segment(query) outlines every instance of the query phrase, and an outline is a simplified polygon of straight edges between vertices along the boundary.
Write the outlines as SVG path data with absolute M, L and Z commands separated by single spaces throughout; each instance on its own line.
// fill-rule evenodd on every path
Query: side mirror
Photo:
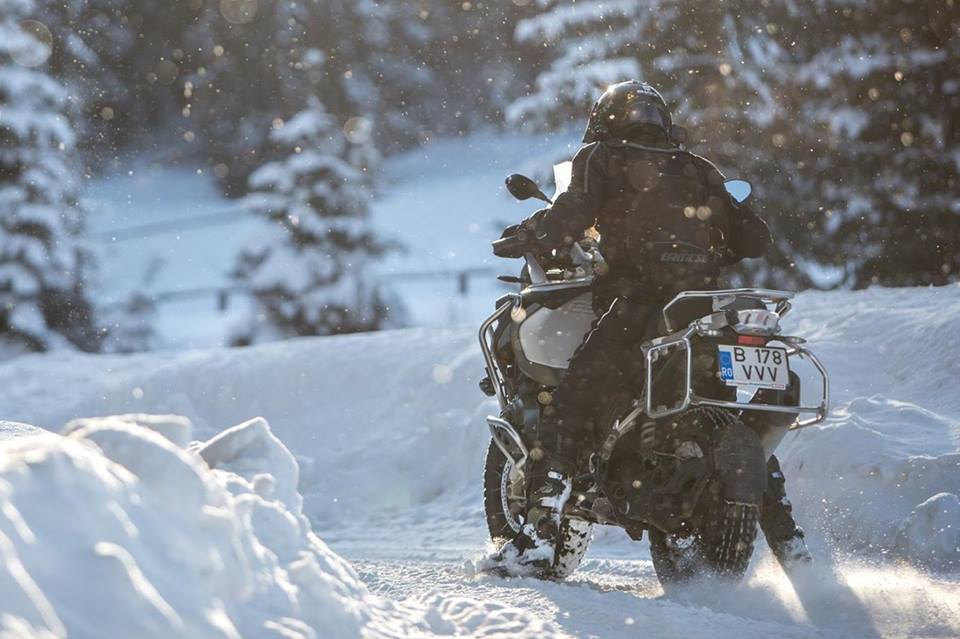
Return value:
M 507 178 L 505 182 L 507 189 L 514 198 L 521 201 L 534 198 L 550 203 L 551 201 L 539 188 L 535 182 L 529 177 L 519 174 L 512 174 Z
M 742 203 L 748 199 L 752 192 L 752 184 L 746 180 L 736 179 L 724 181 L 724 187 L 734 200 L 738 203 Z
M 671 141 L 678 145 L 687 143 L 688 133 L 685 128 L 677 125 L 673 125 L 670 130 L 669 135 Z

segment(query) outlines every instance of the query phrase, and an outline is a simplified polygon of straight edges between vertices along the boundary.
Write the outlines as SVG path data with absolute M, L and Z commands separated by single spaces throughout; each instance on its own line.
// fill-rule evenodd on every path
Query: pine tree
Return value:
M 229 0 L 205 5 L 185 37 L 189 62 L 197 71 L 185 79 L 186 109 L 197 133 L 206 139 L 214 163 L 223 164 L 231 171 L 225 185 L 236 195 L 244 191 L 248 174 L 268 158 L 260 156 L 269 145 L 266 133 L 272 120 L 295 114 L 308 95 L 322 95 L 327 110 L 344 128 L 363 127 L 375 131 L 378 150 L 392 152 L 445 135 L 460 134 L 486 124 L 498 123 L 513 87 L 522 86 L 529 73 L 509 37 L 515 5 L 507 9 L 496 3 L 451 3 L 441 0 L 400 3 L 386 0 L 326 0 L 322 2 L 294 3 L 265 0 L 255 3 Z M 235 6 L 257 7 L 251 14 L 223 9 Z
M 271 158 L 269 133 L 274 120 L 287 120 L 304 108 L 310 96 L 322 95 L 326 110 L 343 128 L 350 124 L 365 130 L 375 121 L 380 99 L 368 60 L 371 51 L 376 50 L 386 38 L 370 1 L 332 0 L 323 2 L 293 3 L 276 0 L 254 3 L 232 0 L 220 3 L 208 3 L 184 38 L 195 70 L 183 83 L 188 102 L 185 108 L 196 131 L 205 142 L 212 161 L 230 170 L 224 182 L 232 195 L 243 195 L 249 174 Z
M 84 289 L 84 276 L 91 262 L 81 240 L 86 214 L 78 199 L 78 174 L 73 158 L 76 139 L 70 118 L 69 93 L 65 86 L 47 74 L 44 67 L 51 53 L 51 41 L 42 37 L 44 30 L 29 20 L 35 7 L 30 0 L 0 0 L 0 341 L 6 354 L 66 347 L 95 350 L 101 338 L 94 326 L 91 306 Z
M 404 3 L 379 0 L 374 5 L 389 37 L 369 57 L 368 65 L 374 70 L 377 88 L 381 95 L 377 129 L 387 135 L 387 149 L 401 148 L 407 143 L 421 143 L 437 137 L 460 135 L 484 126 L 500 126 L 503 121 L 503 112 L 518 90 L 532 78 L 532 68 L 526 57 L 532 48 L 512 41 L 513 26 L 518 18 L 529 14 L 532 9 L 509 2 L 448 2 L 444 0 L 426 0 Z
M 45 36 L 51 39 L 51 54 L 46 67 L 48 73 L 68 87 L 71 114 L 85 162 L 93 166 L 109 156 L 123 143 L 145 130 L 147 115 L 157 102 L 141 95 L 140 86 L 147 83 L 147 76 L 155 59 L 142 55 L 143 43 L 152 39 L 162 24 L 150 15 L 152 7 L 149 3 L 135 4 L 127 0 L 35 0 L 35 25 L 41 25 Z M 139 11 L 146 11 L 151 28 L 137 35 L 136 26 L 145 18 Z
M 238 344 L 301 335 L 320 335 L 372 330 L 383 326 L 389 310 L 376 288 L 369 283 L 366 271 L 367 262 L 387 249 L 366 224 L 370 194 L 368 171 L 376 156 L 370 144 L 351 144 L 317 98 L 312 98 L 304 110 L 270 132 L 270 141 L 286 155 L 257 169 L 250 177 L 251 193 L 246 200 L 253 211 L 262 216 L 268 228 L 241 257 L 235 276 L 252 290 L 256 308 L 253 321 L 237 337 Z
M 365 62 L 388 42 L 383 13 L 370 1 L 333 0 L 321 3 L 261 2 L 255 15 L 219 11 L 203 13 L 190 35 L 196 55 L 208 56 L 201 65 L 205 72 L 191 79 L 192 114 L 216 161 L 228 165 L 234 193 L 251 192 L 246 202 L 267 222 L 268 230 L 240 257 L 235 276 L 250 288 L 255 300 L 255 317 L 237 336 L 238 344 L 294 335 L 312 335 L 371 330 L 385 323 L 388 307 L 366 277 L 367 263 L 386 249 L 365 224 L 376 161 L 373 132 L 381 99 L 372 67 Z
M 158 340 L 154 326 L 157 310 L 155 301 L 140 292 L 134 292 L 125 299 L 107 307 L 98 309 L 100 318 L 104 326 L 104 339 L 101 345 L 101 351 L 107 353 L 131 353 L 147 351 L 156 348 Z
M 797 111 L 795 135 L 803 135 L 801 129 L 820 131 L 819 139 L 812 141 L 819 159 L 808 166 L 806 180 L 816 182 L 818 261 L 841 271 L 837 281 L 858 287 L 879 283 L 887 285 L 943 284 L 960 278 L 960 206 L 957 199 L 960 150 L 960 86 L 955 69 L 960 68 L 960 6 L 955 3 L 894 2 L 849 3 L 832 0 L 803 16 L 806 50 L 794 76 L 804 98 Z

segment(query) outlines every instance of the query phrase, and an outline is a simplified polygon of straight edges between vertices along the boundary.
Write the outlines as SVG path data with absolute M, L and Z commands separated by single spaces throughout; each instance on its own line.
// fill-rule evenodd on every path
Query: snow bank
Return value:
M 379 528 L 404 529 L 404 556 L 464 555 L 464 546 L 480 547 L 485 541 L 479 481 L 488 435 L 483 416 L 497 409 L 476 389 L 483 367 L 473 331 L 418 329 L 331 338 L 295 340 L 252 348 L 122 357 L 95 357 L 73 354 L 30 355 L 0 366 L 0 401 L 5 417 L 53 429 L 78 415 L 133 413 L 170 413 L 189 416 L 199 437 L 213 437 L 221 425 L 241 422 L 252 414 L 262 414 L 299 462 L 303 510 L 327 541 L 339 549 L 367 557 L 388 552 Z M 956 561 L 960 527 L 949 497 L 960 495 L 960 393 L 955 392 L 960 373 L 960 286 L 923 289 L 872 289 L 858 292 L 804 293 L 797 297 L 787 330 L 805 337 L 832 374 L 833 410 L 828 424 L 789 435 L 779 450 L 796 512 L 814 542 L 825 542 L 835 549 L 906 558 L 917 565 L 949 567 Z M 930 548 L 920 548 L 910 530 L 925 528 L 937 539 Z
M 41 429 L 25 424 L 0 420 L 0 442 L 20 436 L 41 434 L 45 432 Z
M 264 415 L 274 432 L 295 455 L 301 469 L 300 488 L 305 500 L 304 508 L 318 529 L 335 539 L 342 527 L 329 522 L 363 524 L 379 517 L 395 523 L 397 515 L 429 521 L 433 515 L 422 507 L 442 499 L 445 519 L 452 516 L 454 527 L 477 529 L 480 510 L 477 481 L 489 436 L 483 417 L 496 409 L 476 388 L 483 371 L 474 335 L 461 331 L 415 330 L 329 338 L 295 340 L 250 348 L 122 357 L 57 354 L 24 357 L 0 366 L 0 404 L 8 417 L 54 430 L 77 415 L 145 413 L 188 415 L 199 437 L 213 437 L 221 425 L 241 422 L 253 414 Z
M 315 535 L 301 509 L 297 463 L 262 419 L 248 421 L 186 449 L 178 445 L 191 430 L 184 418 L 129 415 L 70 422 L 63 436 L 23 434 L 23 430 L 0 444 L 0 635 L 6 638 L 89 637 L 199 637 L 250 638 L 425 637 L 468 634 L 489 637 L 556 636 L 555 630 L 528 614 L 504 605 L 436 595 L 395 603 L 369 593 L 352 568 Z
M 777 453 L 783 458 L 789 493 L 801 521 L 841 549 L 898 557 L 927 568 L 960 568 L 960 508 L 955 507 L 960 491 L 960 393 L 956 393 L 960 370 L 960 286 L 918 289 L 873 289 L 857 293 L 837 292 L 802 295 L 789 329 L 808 338 L 830 372 L 834 397 L 832 414 L 827 424 L 790 435 Z

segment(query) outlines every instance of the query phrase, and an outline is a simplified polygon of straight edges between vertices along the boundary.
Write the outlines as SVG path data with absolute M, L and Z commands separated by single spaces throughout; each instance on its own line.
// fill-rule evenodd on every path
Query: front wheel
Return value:
M 491 540 L 498 545 L 514 538 L 520 531 L 527 511 L 526 480 L 522 469 L 514 472 L 511 464 L 491 439 L 487 453 L 484 471 L 484 502 L 487 525 Z M 582 561 L 592 537 L 592 524 L 583 520 L 566 517 L 561 523 L 555 554 L 555 561 L 548 578 L 562 579 L 572 574 Z

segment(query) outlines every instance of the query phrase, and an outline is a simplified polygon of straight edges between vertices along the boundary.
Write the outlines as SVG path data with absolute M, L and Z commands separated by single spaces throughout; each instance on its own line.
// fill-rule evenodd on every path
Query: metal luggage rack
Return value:
M 765 306 L 776 305 L 776 310 L 782 318 L 791 308 L 790 301 L 795 295 L 791 292 L 768 289 L 748 288 L 707 291 L 685 291 L 678 294 L 663 308 L 662 313 L 668 334 L 680 329 L 674 325 L 669 311 L 682 301 L 694 299 L 712 299 L 714 310 L 720 310 L 739 299 L 747 299 L 759 302 Z
M 712 406 L 745 410 L 756 410 L 786 413 L 813 413 L 813 417 L 804 420 L 799 418 L 789 427 L 791 431 L 824 422 L 829 411 L 829 375 L 817 357 L 804 346 L 802 339 L 783 336 L 772 336 L 771 340 L 785 343 L 788 361 L 793 356 L 810 361 L 821 376 L 821 396 L 818 405 L 786 406 L 710 399 L 695 394 L 692 385 L 693 374 L 691 336 L 706 334 L 698 319 L 686 329 L 652 341 L 643 347 L 646 370 L 646 380 L 643 405 L 644 411 L 650 419 L 656 419 L 679 413 L 693 406 Z M 721 310 L 737 299 L 748 299 L 760 302 L 767 306 L 776 304 L 776 312 L 783 316 L 790 308 L 789 300 L 793 298 L 794 293 L 765 289 L 744 288 L 712 291 L 689 291 L 680 293 L 664 307 L 663 314 L 668 330 L 673 330 L 668 311 L 683 299 L 711 298 L 716 312 Z M 685 352 L 685 368 L 683 400 L 673 407 L 653 407 L 653 362 L 659 358 L 660 353 L 681 347 Z
M 800 344 L 785 342 L 788 360 L 794 356 L 810 361 L 821 375 L 821 399 L 817 405 L 784 406 L 780 405 L 717 400 L 699 396 L 694 393 L 692 385 L 692 350 L 690 338 L 698 332 L 697 327 L 693 326 L 683 331 L 664 338 L 656 343 L 644 348 L 646 375 L 644 406 L 645 412 L 650 419 L 657 419 L 681 412 L 693 406 L 712 406 L 745 410 L 756 410 L 786 413 L 814 413 L 813 417 L 806 419 L 799 419 L 788 428 L 794 430 L 818 424 L 825 420 L 829 410 L 829 378 L 826 370 L 815 355 Z M 685 359 L 684 392 L 682 402 L 672 407 L 653 407 L 653 378 L 652 365 L 662 351 L 668 351 L 674 348 L 681 348 L 685 350 Z

